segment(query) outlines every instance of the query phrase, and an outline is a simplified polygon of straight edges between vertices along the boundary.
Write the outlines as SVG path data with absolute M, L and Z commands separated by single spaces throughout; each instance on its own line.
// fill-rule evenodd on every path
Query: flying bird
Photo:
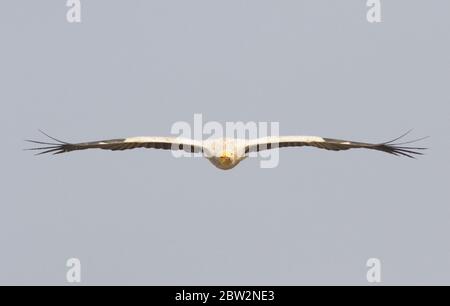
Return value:
M 200 154 L 205 157 L 215 166 L 220 169 L 225 170 L 232 169 L 253 152 L 259 152 L 265 150 L 269 150 L 286 147 L 301 147 L 306 146 L 335 151 L 339 151 L 360 148 L 380 151 L 399 156 L 414 158 L 414 155 L 423 155 L 421 151 L 427 148 L 411 146 L 409 145 L 428 137 L 402 142 L 397 142 L 409 133 L 408 132 L 390 141 L 379 143 L 369 143 L 318 137 L 316 136 L 287 136 L 265 137 L 251 140 L 230 138 L 210 139 L 202 141 L 176 137 L 136 137 L 115 139 L 76 143 L 70 143 L 59 140 L 41 131 L 39 131 L 55 142 L 47 142 L 32 140 L 25 140 L 42 146 L 26 149 L 39 151 L 36 155 L 49 153 L 58 154 L 74 151 L 90 149 L 100 149 L 116 151 L 126 150 L 138 148 L 148 148 L 170 150 L 182 150 L 186 152 Z

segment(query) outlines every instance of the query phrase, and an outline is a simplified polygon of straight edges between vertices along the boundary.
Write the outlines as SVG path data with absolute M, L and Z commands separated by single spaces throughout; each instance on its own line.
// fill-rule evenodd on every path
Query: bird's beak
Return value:
M 232 154 L 228 152 L 224 152 L 220 157 L 219 156 L 221 164 L 226 165 L 227 165 L 231 164 L 232 160 Z
M 228 159 L 232 158 L 232 154 L 228 152 L 225 152 L 219 157 L 224 159 Z

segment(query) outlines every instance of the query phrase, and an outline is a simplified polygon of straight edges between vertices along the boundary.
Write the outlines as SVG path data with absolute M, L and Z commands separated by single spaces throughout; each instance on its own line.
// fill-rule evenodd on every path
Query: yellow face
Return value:
M 218 160 L 221 166 L 225 168 L 230 167 L 233 163 L 233 154 L 230 152 L 225 152 L 227 151 L 223 152 L 221 156 L 220 156 Z

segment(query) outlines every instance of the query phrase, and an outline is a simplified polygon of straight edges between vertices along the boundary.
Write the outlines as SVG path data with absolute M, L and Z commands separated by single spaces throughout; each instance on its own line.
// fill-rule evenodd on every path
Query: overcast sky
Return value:
M 382 284 L 450 284 L 450 198 L 449 194 L 450 118 L 450 32 L 450 1 L 382 1 L 382 23 L 368 23 L 365 1 L 284 1 L 264 0 L 82 1 L 82 23 L 67 23 L 65 1 L 15 1 L 3 1 L 0 10 L 0 120 L 2 141 L 0 227 L 0 284 L 66 284 L 66 260 L 73 257 L 81 260 L 82 284 L 182 284 L 203 285 L 366 284 L 366 260 L 377 257 L 382 263 Z M 261 170 L 257 159 L 248 159 L 229 172 L 216 169 L 205 159 L 174 158 L 168 151 L 135 149 L 127 152 L 86 151 L 54 156 L 33 156 L 23 139 L 47 140 L 36 130 L 41 129 L 59 138 L 73 142 L 133 136 L 169 136 L 171 125 L 178 121 L 193 122 L 194 113 L 202 113 L 204 121 L 280 122 L 280 134 L 302 134 L 374 142 L 389 140 L 414 127 L 410 138 L 432 136 L 419 144 L 430 148 L 426 155 L 414 160 L 372 151 L 331 152 L 312 148 L 290 148 L 281 150 L 279 167 Z

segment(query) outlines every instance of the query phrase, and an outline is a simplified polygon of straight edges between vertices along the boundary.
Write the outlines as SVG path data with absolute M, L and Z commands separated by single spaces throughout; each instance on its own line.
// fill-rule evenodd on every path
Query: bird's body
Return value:
M 206 158 L 215 166 L 220 169 L 225 170 L 232 169 L 253 152 L 257 152 L 285 147 L 294 147 L 309 146 L 329 150 L 337 151 L 355 148 L 361 148 L 381 151 L 395 155 L 400 155 L 408 157 L 423 154 L 417 150 L 422 150 L 426 148 L 403 146 L 418 141 L 417 140 L 400 143 L 394 143 L 406 134 L 391 141 L 375 144 L 319 137 L 315 136 L 289 136 L 267 137 L 250 140 L 246 139 L 223 138 L 217 139 L 210 139 L 202 141 L 173 137 L 136 137 L 106 140 L 78 143 L 69 143 L 61 141 L 43 133 L 57 143 L 51 143 L 32 140 L 27 141 L 46 146 L 34 148 L 30 150 L 40 150 L 39 154 L 50 153 L 57 154 L 79 150 L 92 149 L 103 149 L 117 151 L 138 148 L 147 148 L 162 149 L 176 151 L 182 150 L 187 152 L 200 154 Z

